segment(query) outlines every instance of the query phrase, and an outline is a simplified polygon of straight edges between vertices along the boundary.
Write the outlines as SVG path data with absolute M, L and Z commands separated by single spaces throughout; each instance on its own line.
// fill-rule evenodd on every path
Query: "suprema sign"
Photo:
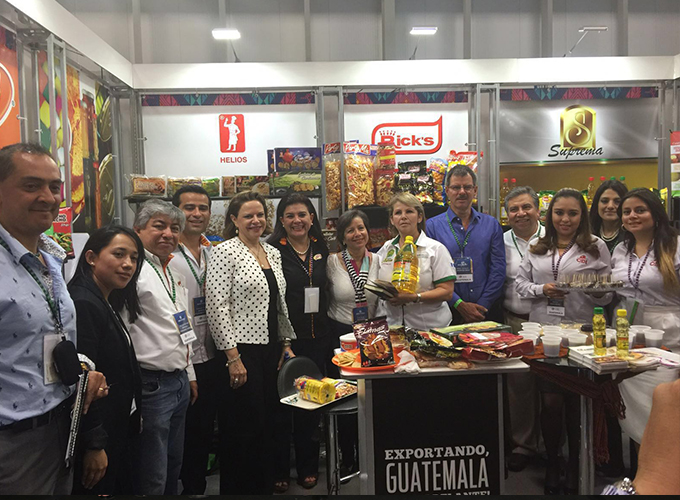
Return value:
M 549 157 L 555 157 L 559 156 L 568 159 L 573 156 L 599 157 L 603 155 L 603 151 L 602 147 L 596 147 L 596 114 L 594 110 L 588 107 L 579 105 L 574 105 L 565 108 L 560 117 L 560 144 L 553 145 L 550 149 Z
M 396 155 L 432 154 L 440 150 L 442 146 L 442 139 L 443 135 L 442 126 L 442 116 L 434 122 L 404 122 L 384 123 L 377 126 L 373 129 L 371 139 L 371 144 L 385 143 L 385 142 L 394 144 Z

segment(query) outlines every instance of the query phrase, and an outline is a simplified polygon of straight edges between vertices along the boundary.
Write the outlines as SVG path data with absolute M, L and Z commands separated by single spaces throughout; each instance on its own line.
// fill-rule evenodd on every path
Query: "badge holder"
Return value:
M 304 314 L 319 313 L 320 291 L 319 287 L 310 286 L 305 288 L 304 299 Z
M 565 299 L 560 299 L 548 298 L 547 315 L 553 316 L 564 317 L 565 315 Z
M 473 263 L 471 257 L 461 257 L 453 259 L 456 272 L 456 283 L 473 283 Z

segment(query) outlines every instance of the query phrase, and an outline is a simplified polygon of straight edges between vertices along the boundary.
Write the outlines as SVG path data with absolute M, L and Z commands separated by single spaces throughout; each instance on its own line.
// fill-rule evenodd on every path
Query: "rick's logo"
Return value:
M 442 115 L 439 119 L 433 122 L 404 122 L 384 123 L 377 126 L 373 129 L 371 139 L 372 144 L 377 144 L 383 142 L 394 143 L 396 155 L 430 154 L 437 152 L 442 146 Z
M 588 107 L 579 105 L 574 105 L 566 108 L 561 114 L 560 129 L 560 139 L 562 148 L 570 148 L 583 149 L 596 148 L 595 134 L 596 116 L 595 111 Z

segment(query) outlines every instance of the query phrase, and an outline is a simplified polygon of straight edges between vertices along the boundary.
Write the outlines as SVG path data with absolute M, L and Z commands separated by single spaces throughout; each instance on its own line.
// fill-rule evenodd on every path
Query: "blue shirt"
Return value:
M 463 227 L 461 219 L 450 208 L 445 212 L 426 221 L 426 235 L 437 240 L 446 246 L 454 260 L 460 257 L 471 257 L 473 265 L 473 281 L 469 283 L 455 283 L 453 298 L 449 304 L 455 304 L 460 298 L 464 301 L 478 304 L 488 309 L 502 294 L 506 271 L 505 251 L 502 228 L 496 219 L 489 215 L 480 213 L 473 208 L 469 226 L 467 232 Z M 458 238 L 459 245 L 452 231 L 451 225 Z M 467 244 L 463 243 L 468 238 Z M 460 247 L 465 247 L 463 252 Z
M 56 326 L 47 301 L 41 288 L 21 264 L 26 263 L 38 277 L 47 270 L 52 278 L 54 295 L 61 312 L 61 319 L 67 338 L 75 343 L 76 337 L 75 309 L 61 274 L 64 252 L 46 236 L 42 235 L 38 247 L 48 268 L 0 225 L 0 235 L 11 251 L 0 245 L 0 336 L 0 426 L 43 414 L 56 407 L 72 393 L 72 388 L 64 386 L 60 381 L 48 385 L 44 383 L 43 366 L 43 339 L 46 334 L 56 333 Z

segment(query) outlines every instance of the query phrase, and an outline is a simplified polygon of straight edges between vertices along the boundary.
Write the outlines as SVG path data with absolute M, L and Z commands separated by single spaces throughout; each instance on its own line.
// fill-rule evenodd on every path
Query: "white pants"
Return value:
M 673 369 L 661 366 L 656 370 L 644 372 L 622 382 L 619 387 L 623 400 L 626 406 L 626 417 L 621 423 L 622 429 L 637 443 L 641 442 L 643 433 L 651 411 L 653 391 L 659 384 L 676 380 L 680 372 L 680 369 Z M 675 307 L 645 306 L 643 319 L 635 323 L 648 325 L 655 329 L 664 330 L 663 345 L 677 352 L 680 347 L 680 311 Z

